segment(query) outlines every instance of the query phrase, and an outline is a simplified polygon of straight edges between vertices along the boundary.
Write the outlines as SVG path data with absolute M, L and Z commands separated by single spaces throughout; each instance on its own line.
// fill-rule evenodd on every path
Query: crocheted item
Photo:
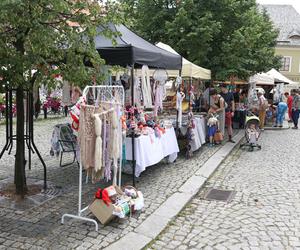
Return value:
M 95 132 L 96 136 L 95 149 L 95 172 L 101 171 L 102 165 L 102 140 L 101 136 L 102 132 L 102 122 L 99 116 L 100 115 L 94 115 L 95 119 Z

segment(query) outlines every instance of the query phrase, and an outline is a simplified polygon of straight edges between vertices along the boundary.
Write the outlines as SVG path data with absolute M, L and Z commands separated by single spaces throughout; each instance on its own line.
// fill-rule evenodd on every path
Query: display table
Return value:
M 197 150 L 204 144 L 205 144 L 206 140 L 206 119 L 203 117 L 195 117 L 195 129 L 194 127 L 195 138 L 191 143 L 191 148 L 193 152 Z
M 138 137 L 134 138 L 135 142 L 135 157 L 136 163 L 135 176 L 139 176 L 146 168 L 146 167 L 151 166 L 156 164 L 169 155 L 169 162 L 172 162 L 176 160 L 179 149 L 174 128 L 169 128 L 171 129 L 166 129 L 166 133 L 161 136 L 161 138 L 156 137 L 154 134 L 150 135 L 142 135 Z M 125 142 L 126 144 L 126 160 L 132 160 L 132 138 L 127 137 Z
M 193 140 L 191 142 L 191 148 L 192 152 L 193 152 L 199 149 L 202 145 L 206 143 L 206 127 L 207 127 L 205 118 L 200 116 L 196 116 L 195 118 L 194 116 L 195 124 L 195 128 L 193 129 L 194 135 L 195 135 Z M 180 130 L 183 135 L 186 135 L 187 131 L 187 126 L 182 126 Z

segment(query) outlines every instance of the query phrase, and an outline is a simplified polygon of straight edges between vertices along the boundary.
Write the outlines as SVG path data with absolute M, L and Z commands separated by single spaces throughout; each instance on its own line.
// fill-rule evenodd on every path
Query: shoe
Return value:
M 235 143 L 235 141 L 231 139 L 229 139 L 228 142 Z
M 282 128 L 284 126 L 280 125 L 279 128 Z
M 292 123 L 294 121 L 290 120 L 289 119 L 288 123 Z
M 277 125 L 272 126 L 275 127 L 277 127 Z
M 262 128 L 261 131 L 264 131 L 264 128 Z
M 292 127 L 292 129 L 298 129 L 298 127 Z

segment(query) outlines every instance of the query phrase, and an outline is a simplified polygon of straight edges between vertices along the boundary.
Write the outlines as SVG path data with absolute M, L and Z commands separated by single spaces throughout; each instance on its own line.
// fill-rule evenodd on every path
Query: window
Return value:
M 282 65 L 280 69 L 280 71 L 286 71 L 290 72 L 291 66 L 291 61 L 292 57 L 286 56 L 282 58 Z

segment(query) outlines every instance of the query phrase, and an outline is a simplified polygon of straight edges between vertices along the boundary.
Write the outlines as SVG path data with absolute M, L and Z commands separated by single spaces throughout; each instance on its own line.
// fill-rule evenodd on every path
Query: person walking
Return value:
M 228 91 L 228 90 L 225 84 L 224 84 L 222 85 L 221 86 L 221 94 L 220 94 L 223 98 L 225 102 L 225 126 L 227 127 L 228 139 L 229 142 L 235 143 L 235 142 L 232 138 L 233 133 L 232 126 L 232 119 L 234 115 L 235 107 L 234 97 L 232 93 Z
M 289 122 L 292 122 L 292 108 L 293 96 L 291 95 L 287 92 L 284 94 L 287 100 L 288 112 Z
M 257 94 L 258 94 L 259 106 L 259 119 L 260 121 L 259 126 L 261 130 L 265 130 L 264 129 L 266 114 L 267 106 L 267 102 L 266 98 L 265 98 L 263 93 L 262 90 L 259 90 Z
M 292 106 L 292 117 L 294 125 L 293 129 L 298 129 L 298 124 L 300 109 L 300 99 L 299 90 L 292 90 L 293 99 Z

